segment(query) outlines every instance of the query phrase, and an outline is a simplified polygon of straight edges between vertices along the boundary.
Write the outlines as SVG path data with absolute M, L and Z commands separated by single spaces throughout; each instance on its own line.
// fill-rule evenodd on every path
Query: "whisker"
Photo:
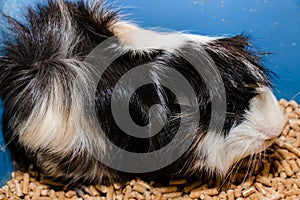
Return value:
M 243 185 L 246 181 L 246 180 L 248 176 L 250 180 L 250 178 L 251 170 L 253 161 L 255 156 L 255 154 L 251 154 L 249 158 L 248 163 L 247 169 L 244 177 L 242 183 Z
M 291 99 L 292 100 L 294 100 L 299 94 L 300 96 L 300 91 L 296 93 Z

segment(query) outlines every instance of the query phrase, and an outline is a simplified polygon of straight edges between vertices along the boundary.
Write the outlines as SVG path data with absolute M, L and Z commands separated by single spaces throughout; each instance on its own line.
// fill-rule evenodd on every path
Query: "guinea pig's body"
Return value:
M 259 58 L 249 51 L 248 39 L 243 36 L 236 36 L 231 38 L 209 37 L 177 33 L 162 33 L 144 30 L 133 24 L 122 21 L 116 12 L 105 8 L 102 2 L 93 2 L 79 1 L 75 3 L 50 0 L 46 6 L 39 6 L 35 9 L 30 9 L 27 23 L 22 24 L 8 17 L 14 33 L 13 38 L 5 44 L 4 53 L 0 60 L 0 94 L 5 106 L 3 117 L 3 135 L 18 167 L 25 167 L 31 162 L 46 175 L 69 183 L 86 182 L 100 183 L 105 179 L 112 181 L 119 179 L 120 169 L 105 165 L 100 157 L 112 157 L 120 152 L 111 152 L 106 138 L 121 149 L 131 152 L 144 153 L 154 152 L 169 144 L 175 136 L 185 116 L 192 118 L 196 115 L 195 110 L 200 113 L 195 129 L 193 124 L 187 127 L 182 141 L 190 141 L 186 152 L 174 162 L 169 163 L 168 167 L 172 172 L 186 175 L 204 173 L 214 174 L 224 176 L 234 163 L 247 156 L 264 150 L 279 133 L 283 125 L 283 117 L 272 92 L 267 70 L 260 63 Z M 149 125 L 149 138 L 135 137 L 128 134 L 117 125 L 111 105 L 112 100 L 121 105 L 129 99 L 129 115 L 135 123 L 143 128 Z M 170 90 L 163 86 L 165 81 L 176 86 L 175 81 L 168 77 L 169 68 L 178 72 L 188 81 L 196 96 L 197 104 L 196 108 L 188 97 L 180 99 Z M 153 66 L 145 76 L 154 83 L 139 87 L 134 93 L 130 93 L 133 83 L 129 82 L 118 90 L 114 89 L 123 75 L 137 67 L 144 65 Z M 110 51 L 115 57 L 106 69 L 101 64 L 94 68 L 87 61 L 93 49 L 111 37 L 117 38 L 111 41 Z M 207 84 L 206 78 L 183 56 L 192 51 L 196 53 L 200 60 L 200 70 L 215 67 L 222 81 L 224 89 L 215 87 L 211 90 Z M 225 117 L 224 126 L 219 130 L 210 127 L 210 121 L 217 120 L 213 112 L 213 99 L 217 98 L 225 93 L 225 111 L 216 115 Z M 155 123 L 166 122 L 156 135 L 151 135 L 151 121 L 149 111 L 158 118 Z M 159 109 L 150 109 L 153 104 L 160 104 Z M 96 67 L 103 68 L 100 74 L 95 73 Z M 162 113 L 166 114 L 166 118 L 159 118 Z M 138 74 L 133 82 L 141 79 Z M 95 86 L 95 75 L 98 80 Z

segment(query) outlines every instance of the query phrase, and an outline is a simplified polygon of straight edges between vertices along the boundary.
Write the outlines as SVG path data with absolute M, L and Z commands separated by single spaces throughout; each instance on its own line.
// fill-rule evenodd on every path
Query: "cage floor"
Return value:
M 280 136 L 275 140 L 274 144 L 261 154 L 247 158 L 242 162 L 236 165 L 225 181 L 212 181 L 208 182 L 194 181 L 192 182 L 185 179 L 171 179 L 167 184 L 163 184 L 152 181 L 147 183 L 139 178 L 129 181 L 124 187 L 117 183 L 111 186 L 97 185 L 91 185 L 83 187 L 79 191 L 70 190 L 66 191 L 53 189 L 53 183 L 42 179 L 38 173 L 33 171 L 25 172 L 15 171 L 12 175 L 12 179 L 7 182 L 7 184 L 0 189 L 0 199 L 35 199 L 42 200 L 63 199 L 110 200 L 133 199 L 143 200 L 174 199 L 209 199 L 226 199 L 230 200 L 239 199 L 266 199 L 270 200 L 289 199 L 293 200 L 300 199 L 300 106 L 294 101 L 288 102 L 282 98 L 279 102 L 281 108 L 285 116 L 285 126 Z

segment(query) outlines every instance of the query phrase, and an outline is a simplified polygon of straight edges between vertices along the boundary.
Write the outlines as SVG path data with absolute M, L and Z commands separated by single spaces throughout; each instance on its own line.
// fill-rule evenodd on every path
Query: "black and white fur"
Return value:
M 130 108 L 133 119 L 140 125 L 147 125 L 149 107 L 156 102 L 169 108 L 169 112 L 172 119 L 157 137 L 146 139 L 134 138 L 123 133 L 114 122 L 110 108 L 110 96 L 115 84 L 122 75 L 136 66 L 152 62 L 159 72 L 163 72 L 164 66 L 170 66 L 180 72 L 190 83 L 197 94 L 201 116 L 199 130 L 186 138 L 193 140 L 188 152 L 179 160 L 168 167 L 175 173 L 179 172 L 185 175 L 207 173 L 223 177 L 235 163 L 246 156 L 262 151 L 271 144 L 272 138 L 277 137 L 283 125 L 283 117 L 272 91 L 267 69 L 262 66 L 259 57 L 250 51 L 250 47 L 247 36 L 239 35 L 231 38 L 203 36 L 179 33 L 161 33 L 143 29 L 122 19 L 117 12 L 104 5 L 102 1 L 91 1 L 79 0 L 75 2 L 49 0 L 46 5 L 30 8 L 25 24 L 7 16 L 12 31 L 7 33 L 8 38 L 0 62 L 0 94 L 5 106 L 3 117 L 3 134 L 17 167 L 26 168 L 31 162 L 46 175 L 71 184 L 81 182 L 100 183 L 106 180 L 113 181 L 120 179 L 120 173 L 102 164 L 88 152 L 89 145 L 96 145 L 100 155 L 107 153 L 106 145 L 101 138 L 105 135 L 120 147 L 133 152 L 149 152 L 162 147 L 173 138 L 180 119 L 180 111 L 173 94 L 160 85 L 143 87 L 133 96 Z M 203 79 L 188 62 L 179 56 L 178 52 L 185 48 L 196 48 L 202 47 L 214 61 L 220 72 L 225 86 L 227 102 L 226 121 L 222 132 L 207 132 L 210 119 L 211 100 Z M 95 96 L 97 116 L 91 116 L 87 106 L 86 96 L 91 95 L 89 78 L 92 73 L 83 61 L 93 48 L 111 36 L 117 36 L 120 44 L 114 51 L 123 51 L 121 56 L 111 64 L 102 81 L 99 82 Z M 95 124 L 100 124 L 105 133 L 99 132 Z M 121 101 L 123 95 L 130 95 L 125 93 L 119 93 Z M 154 72 L 153 79 L 157 79 Z

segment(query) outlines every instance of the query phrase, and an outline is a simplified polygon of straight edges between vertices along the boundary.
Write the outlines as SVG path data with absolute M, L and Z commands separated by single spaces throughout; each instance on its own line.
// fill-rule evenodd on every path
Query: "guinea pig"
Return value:
M 164 174 L 201 175 L 224 177 L 235 163 L 248 156 L 265 150 L 279 134 L 283 126 L 283 116 L 272 91 L 271 73 L 262 63 L 260 54 L 254 51 L 247 36 L 239 35 L 232 37 L 210 37 L 180 32 L 147 30 L 123 19 L 121 14 L 111 6 L 100 0 L 93 1 L 79 0 L 74 1 L 50 0 L 46 3 L 29 8 L 24 23 L 5 15 L 11 27 L 4 34 L 5 41 L 0 62 L 0 94 L 5 107 L 3 115 L 3 136 L 17 168 L 26 169 L 31 163 L 46 176 L 69 184 L 114 182 L 124 178 L 123 174 L 154 173 L 164 169 Z

